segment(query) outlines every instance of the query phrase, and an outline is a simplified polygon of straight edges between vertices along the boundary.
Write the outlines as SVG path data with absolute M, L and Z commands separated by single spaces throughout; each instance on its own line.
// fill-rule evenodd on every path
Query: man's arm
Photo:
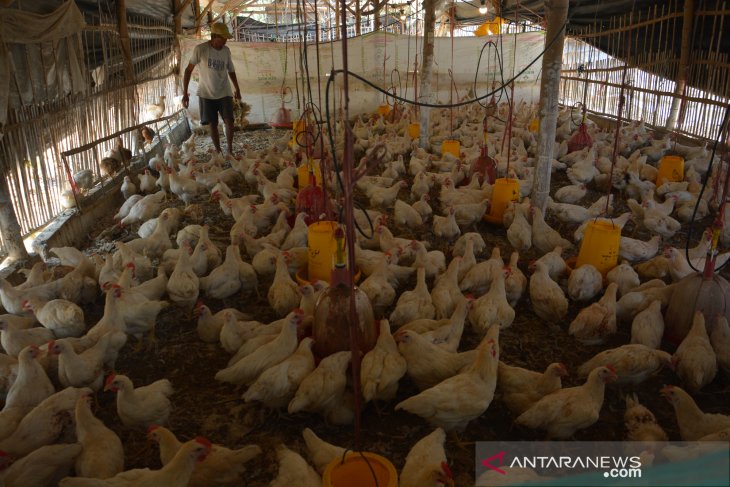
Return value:
M 232 81 L 235 88 L 235 90 L 234 97 L 239 100 L 241 99 L 240 89 L 238 83 L 235 71 L 230 71 L 229 74 L 230 78 Z
M 189 97 L 188 90 L 189 84 L 191 77 L 192 72 L 195 66 L 194 64 L 188 64 L 184 72 L 183 86 L 183 90 L 182 105 L 186 108 L 188 108 L 189 102 Z

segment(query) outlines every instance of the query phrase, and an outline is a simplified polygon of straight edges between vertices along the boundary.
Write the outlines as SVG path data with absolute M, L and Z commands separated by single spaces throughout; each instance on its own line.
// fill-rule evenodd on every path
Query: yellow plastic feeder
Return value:
M 414 139 L 419 138 L 420 134 L 420 123 L 410 123 L 408 127 L 408 133 L 410 137 Z
M 389 114 L 391 110 L 391 106 L 388 104 L 382 104 L 378 106 L 377 112 L 378 114 L 384 117 L 388 115 Z
M 664 156 L 659 162 L 656 185 L 660 186 L 666 182 L 676 182 L 683 181 L 684 177 L 684 158 L 680 156 Z
M 293 132 L 291 141 L 289 143 L 289 147 L 295 147 L 297 144 L 297 140 L 300 134 L 306 131 L 306 120 L 297 120 L 292 123 L 292 128 Z
M 484 215 L 484 220 L 491 223 L 501 225 L 503 224 L 503 215 L 509 201 L 519 201 L 520 191 L 519 184 L 519 180 L 510 178 L 500 178 L 496 180 L 493 188 L 492 199 L 489 213 Z
M 586 264 L 591 264 L 604 276 L 617 265 L 619 251 L 621 232 L 621 227 L 610 222 L 600 221 L 593 221 L 588 223 L 577 259 L 576 264 L 576 268 Z
M 529 131 L 535 133 L 539 132 L 539 128 L 540 124 L 539 123 L 539 119 L 535 118 L 537 119 L 532 119 L 529 125 Z
M 398 487 L 398 474 L 391 462 L 382 456 L 368 452 L 351 452 L 346 455 L 344 461 L 340 458 L 336 458 L 327 465 L 323 475 L 323 487 L 372 487 L 376 485 L 380 487 Z
M 333 263 L 333 258 L 336 248 L 336 242 L 334 236 L 338 223 L 333 221 L 321 221 L 310 224 L 308 228 L 308 269 L 307 276 L 309 281 L 320 280 L 330 283 Z
M 444 155 L 448 152 L 458 158 L 460 155 L 460 141 L 458 140 L 448 139 L 443 141 L 441 148 L 441 154 Z
M 298 184 L 299 190 L 309 185 L 309 171 L 307 163 L 303 163 L 297 170 L 298 180 Z M 315 179 L 317 186 L 322 186 L 322 179 L 319 161 L 318 159 L 313 159 L 312 162 Z

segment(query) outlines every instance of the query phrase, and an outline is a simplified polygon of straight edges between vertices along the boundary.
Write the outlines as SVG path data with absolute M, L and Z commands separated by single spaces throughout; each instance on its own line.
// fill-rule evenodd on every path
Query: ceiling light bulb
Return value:
M 481 1 L 481 5 L 479 8 L 479 13 L 482 15 L 486 14 L 488 11 L 487 7 L 484 0 Z

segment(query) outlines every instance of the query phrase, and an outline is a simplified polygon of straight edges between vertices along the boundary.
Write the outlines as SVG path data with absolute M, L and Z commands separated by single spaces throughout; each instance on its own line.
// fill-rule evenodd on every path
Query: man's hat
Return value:
M 227 39 L 233 38 L 229 31 L 226 25 L 222 23 L 214 23 L 211 27 L 211 34 L 218 35 Z

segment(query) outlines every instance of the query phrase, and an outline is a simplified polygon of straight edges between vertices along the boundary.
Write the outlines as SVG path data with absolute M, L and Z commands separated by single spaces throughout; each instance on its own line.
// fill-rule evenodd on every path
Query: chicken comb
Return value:
M 195 437 L 195 441 L 201 444 L 210 449 L 211 447 L 212 449 L 212 444 L 209 440 L 204 437 L 200 436 Z
M 195 308 L 198 309 L 202 308 L 203 305 L 204 307 L 204 304 L 202 300 L 198 299 L 195 304 Z
M 441 467 L 445 475 L 450 479 L 452 479 L 453 475 L 451 470 L 447 462 L 446 461 L 442 461 L 441 463 Z
M 0 450 L 0 457 L 9 457 L 10 455 L 6 451 L 2 450 Z
M 297 315 L 304 315 L 304 310 L 301 308 L 295 308 L 292 312 Z
M 159 428 L 160 428 L 160 425 L 154 424 L 150 424 L 147 429 L 147 433 L 150 433 L 154 431 Z
M 134 262 L 128 262 L 126 265 L 126 267 L 133 269 L 137 268 L 136 267 L 136 264 L 135 266 Z
M 612 372 L 612 373 L 616 374 L 616 368 L 612 365 L 606 365 L 606 368 Z
M 107 378 L 105 382 L 105 386 L 107 386 L 111 385 L 116 377 L 116 374 L 111 373 Z
M 49 340 L 47 343 L 48 350 L 50 353 L 51 349 L 55 346 L 55 340 Z

